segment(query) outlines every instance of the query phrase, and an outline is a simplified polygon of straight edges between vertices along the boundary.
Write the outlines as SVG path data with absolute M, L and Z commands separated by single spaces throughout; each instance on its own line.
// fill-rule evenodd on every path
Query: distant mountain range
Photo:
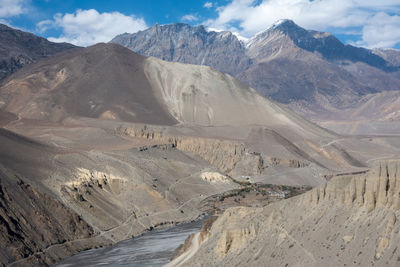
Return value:
M 303 29 L 290 20 L 281 20 L 262 32 L 244 42 L 228 31 L 215 32 L 206 30 L 204 26 L 193 27 L 189 25 L 180 23 L 168 25 L 155 25 L 149 29 L 132 34 L 126 33 L 115 37 L 111 42 L 120 44 L 142 55 L 158 57 L 165 60 L 210 66 L 223 72 L 230 74 L 254 88 L 261 93 L 289 106 L 297 112 L 311 119 L 318 120 L 347 120 L 349 113 L 354 114 L 354 109 L 359 109 L 364 102 L 360 99 L 371 98 L 383 91 L 395 91 L 400 90 L 400 52 L 396 50 L 371 50 L 343 44 L 336 37 L 329 33 Z M 391 106 L 391 99 L 387 99 L 384 102 Z M 378 96 L 382 100 L 382 93 Z M 353 117 L 354 121 L 359 118 Z
M 123 34 L 114 38 L 111 42 L 125 46 L 135 52 L 143 55 L 156 57 L 164 60 L 185 63 L 210 66 L 220 71 L 234 76 L 248 68 L 252 63 L 251 59 L 246 55 L 246 49 L 242 42 L 233 34 L 227 31 L 219 32 L 207 31 L 204 26 L 193 27 L 187 24 L 179 23 L 166 25 L 161 26 L 157 24 L 150 28 L 144 31 L 140 31 L 134 34 Z

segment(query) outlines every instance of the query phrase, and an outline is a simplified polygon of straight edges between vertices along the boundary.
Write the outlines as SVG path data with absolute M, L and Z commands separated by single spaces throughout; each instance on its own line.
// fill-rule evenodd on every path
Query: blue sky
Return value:
M 134 32 L 145 29 L 155 23 L 164 24 L 178 22 L 183 22 L 193 25 L 203 24 L 211 29 L 232 31 L 243 37 L 248 38 L 267 28 L 277 20 L 287 18 L 291 19 L 304 28 L 331 32 L 344 42 L 365 47 L 389 47 L 400 48 L 400 0 L 226 0 L 210 1 L 142 0 L 143 1 L 127 0 L 0 0 L 0 22 L 31 32 L 57 42 L 64 41 L 84 46 L 90 45 L 98 42 L 106 42 L 116 35 L 125 32 Z
M 126 15 L 134 15 L 138 17 L 143 17 L 148 25 L 156 23 L 162 24 L 180 21 L 183 16 L 187 14 L 196 13 L 200 14 L 204 17 L 208 17 L 212 16 L 215 10 L 207 8 L 203 8 L 204 3 L 200 1 L 149 0 L 143 1 L 132 1 L 124 0 L 120 1 L 104 0 L 44 0 L 34 0 L 30 1 L 24 1 L 31 12 L 10 19 L 17 24 L 34 30 L 36 23 L 43 20 L 50 19 L 57 13 L 73 13 L 80 9 L 84 10 L 95 9 L 100 13 L 117 11 Z

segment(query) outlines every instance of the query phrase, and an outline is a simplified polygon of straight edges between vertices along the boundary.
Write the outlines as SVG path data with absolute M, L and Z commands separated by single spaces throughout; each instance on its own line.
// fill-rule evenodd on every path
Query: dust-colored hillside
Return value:
M 360 102 L 354 107 L 350 107 L 339 112 L 338 113 L 336 118 L 332 118 L 332 120 L 318 121 L 321 126 L 331 129 L 342 134 L 356 134 L 361 135 L 365 133 L 379 135 L 379 134 L 396 135 L 400 132 L 400 91 L 387 91 L 374 94 L 369 94 L 360 99 Z
M 399 151 L 399 143 L 393 140 L 385 146 L 379 144 L 387 139 L 363 140 L 340 136 L 324 129 L 302 118 L 280 104 L 263 97 L 230 76 L 207 67 L 166 62 L 153 58 L 142 57 L 123 47 L 113 44 L 99 44 L 88 48 L 70 50 L 29 65 L 13 75 L 0 89 L 0 121 L 1 129 L 0 172 L 5 196 L 15 195 L 18 201 L 5 197 L 3 217 L 9 227 L 2 228 L 1 249 L 14 251 L 6 256 L 1 254 L 0 263 L 13 266 L 24 265 L 51 264 L 78 251 L 131 238 L 158 227 L 163 227 L 198 219 L 203 213 L 202 201 L 230 190 L 239 189 L 247 183 L 264 183 L 303 186 L 316 186 L 322 184 L 334 174 L 365 171 L 367 161 Z M 29 222 L 27 216 L 37 219 L 39 223 Z M 23 207 L 34 207 L 35 215 Z M 66 218 L 71 219 L 64 225 L 60 224 Z
M 329 142 L 339 137 L 302 118 L 282 105 L 259 95 L 256 91 L 244 85 L 233 78 L 205 66 L 187 65 L 179 63 L 166 62 L 153 58 L 142 57 L 121 46 L 113 44 L 99 44 L 88 48 L 68 51 L 56 57 L 49 58 L 29 66 L 14 75 L 11 80 L 0 89 L 0 100 L 4 111 L 16 114 L 21 119 L 32 119 L 57 123 L 71 119 L 88 118 L 139 123 L 165 125 L 178 125 L 182 127 L 210 127 L 208 131 L 204 131 L 199 137 L 211 137 L 230 138 L 254 147 L 263 147 L 252 152 L 267 153 L 267 158 L 307 161 L 313 163 L 322 168 L 338 170 L 352 166 L 363 167 L 349 156 L 343 154 L 343 149 L 333 146 L 319 151 L 320 144 Z M 268 146 L 260 145 L 260 139 Z
M 399 185 L 400 167 L 398 159 L 375 163 L 369 173 L 358 175 L 338 176 L 333 178 L 326 185 L 314 189 L 302 195 L 260 208 L 233 208 L 228 210 L 216 220 L 207 232 L 202 233 L 203 237 L 201 244 L 193 257 L 184 262 L 184 266 L 323 266 L 398 266 L 400 259 L 398 247 L 399 241 L 399 209 L 400 201 L 399 197 L 400 189 Z
M 279 102 L 286 104 L 298 113 L 317 122 L 321 122 L 337 120 L 348 121 L 348 113 L 343 113 L 343 109 L 354 109 L 361 108 L 365 96 L 379 93 L 385 91 L 398 91 L 400 87 L 398 58 L 400 52 L 394 49 L 388 50 L 371 50 L 342 43 L 339 39 L 330 33 L 304 29 L 290 20 L 280 20 L 248 40 L 244 41 L 229 31 L 215 32 L 200 25 L 195 27 L 181 23 L 165 25 L 156 25 L 143 31 L 131 34 L 125 33 L 114 38 L 111 42 L 120 44 L 142 55 L 157 57 L 164 60 L 210 66 L 220 71 L 228 73 L 261 93 Z M 364 129 L 365 133 L 376 133 L 371 129 Z M 390 133 L 381 126 L 382 133 Z
M 0 91 L 0 97 L 3 102 L 3 109 L 27 118 L 55 121 L 60 121 L 69 116 L 89 117 L 160 124 L 172 124 L 176 122 L 168 113 L 162 104 L 157 101 L 156 93 L 152 89 L 143 72 L 144 57 L 137 55 L 118 45 L 110 45 L 100 44 L 87 48 L 68 51 L 56 57 L 49 58 L 27 67 L 12 77 L 10 81 L 4 85 Z

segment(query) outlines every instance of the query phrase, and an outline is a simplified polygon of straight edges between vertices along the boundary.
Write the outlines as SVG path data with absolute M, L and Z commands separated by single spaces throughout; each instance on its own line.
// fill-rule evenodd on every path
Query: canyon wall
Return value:
M 183 265 L 188 266 L 199 266 L 203 265 L 216 266 L 351 266 L 398 266 L 400 262 L 400 252 L 398 248 L 400 237 L 400 197 L 400 160 L 390 160 L 375 163 L 369 172 L 364 174 L 333 177 L 327 184 L 314 189 L 302 195 L 261 208 L 233 208 L 228 210 L 218 219 L 214 223 L 207 237 L 203 242 L 196 254 Z

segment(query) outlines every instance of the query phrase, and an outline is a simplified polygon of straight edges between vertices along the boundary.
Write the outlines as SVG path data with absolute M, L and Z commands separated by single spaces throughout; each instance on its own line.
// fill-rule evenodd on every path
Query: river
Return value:
M 168 228 L 152 231 L 138 237 L 120 242 L 112 246 L 98 249 L 94 249 L 82 252 L 66 259 L 57 265 L 57 267 L 102 266 L 106 267 L 129 266 L 142 267 L 157 266 L 161 266 L 169 262 L 175 250 L 179 245 L 184 243 L 185 239 L 191 234 L 200 230 L 203 220 L 200 221 L 183 224 Z

